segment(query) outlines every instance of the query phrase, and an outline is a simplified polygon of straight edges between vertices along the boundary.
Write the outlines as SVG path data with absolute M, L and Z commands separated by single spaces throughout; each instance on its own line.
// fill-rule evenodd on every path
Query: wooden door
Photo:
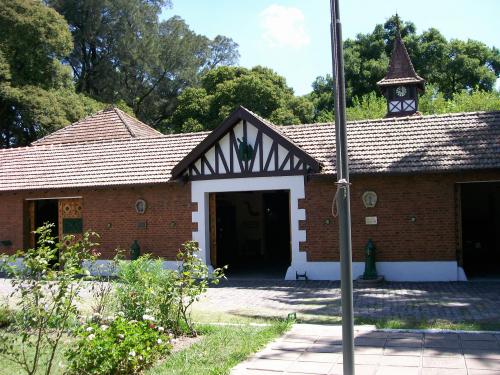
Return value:
M 23 208 L 23 248 L 26 249 L 35 247 L 35 233 L 34 235 L 35 227 L 35 201 L 24 201 Z

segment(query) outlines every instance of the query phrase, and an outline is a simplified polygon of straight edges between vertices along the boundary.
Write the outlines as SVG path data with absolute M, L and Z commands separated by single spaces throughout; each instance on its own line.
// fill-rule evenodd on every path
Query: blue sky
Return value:
M 162 18 L 178 15 L 184 19 L 194 31 L 212 38 L 219 34 L 230 37 L 239 44 L 240 59 L 239 65 L 249 67 L 260 65 L 270 67 L 286 78 L 289 85 L 294 88 L 296 94 L 301 95 L 311 91 L 311 84 L 316 77 L 331 72 L 329 25 L 329 0 L 197 0 L 172 0 L 173 8 L 163 10 Z M 416 24 L 418 33 L 431 27 L 437 27 L 446 38 L 471 39 L 480 40 L 490 46 L 500 47 L 500 0 L 412 0 L 399 2 L 383 0 L 340 0 L 342 22 L 344 39 L 354 37 L 358 33 L 370 33 L 376 24 L 382 23 L 397 11 L 404 20 L 411 20 Z

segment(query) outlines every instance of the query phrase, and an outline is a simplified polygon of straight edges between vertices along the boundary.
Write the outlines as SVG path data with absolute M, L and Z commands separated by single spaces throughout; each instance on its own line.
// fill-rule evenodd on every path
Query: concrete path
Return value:
M 382 331 L 358 328 L 355 337 L 355 375 L 500 375 L 500 334 L 484 333 L 433 333 Z M 282 375 L 286 374 L 303 375 L 321 374 L 336 375 L 343 373 L 342 366 L 341 327 L 335 326 L 296 324 L 286 335 L 272 343 L 248 360 L 239 364 L 232 370 L 231 375 Z
M 432 320 L 441 319 L 453 322 L 473 321 L 478 322 L 500 322 L 500 281 L 490 281 L 486 282 L 433 282 L 429 283 L 389 282 L 377 287 L 366 287 L 354 286 L 354 309 L 356 317 L 380 319 Z M 313 322 L 319 322 L 325 319 L 341 316 L 340 303 L 340 282 L 317 281 L 248 280 L 244 281 L 229 280 L 222 282 L 220 286 L 210 288 L 208 292 L 196 306 L 199 311 L 222 312 L 242 316 L 285 316 L 291 312 L 297 312 L 300 318 Z

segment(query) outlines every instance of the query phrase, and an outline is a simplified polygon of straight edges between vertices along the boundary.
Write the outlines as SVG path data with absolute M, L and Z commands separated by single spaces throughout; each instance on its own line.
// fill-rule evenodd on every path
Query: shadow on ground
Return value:
M 354 286 L 354 307 L 355 317 L 360 321 L 398 320 L 403 321 L 443 321 L 452 323 L 473 322 L 486 325 L 500 322 L 500 282 L 436 282 L 428 283 L 388 282 L 376 287 Z M 242 280 L 234 281 L 228 280 L 215 287 L 210 288 L 206 296 L 196 308 L 209 307 L 214 310 L 244 317 L 283 316 L 295 312 L 301 320 L 311 322 L 331 321 L 340 320 L 341 312 L 340 282 L 320 281 Z

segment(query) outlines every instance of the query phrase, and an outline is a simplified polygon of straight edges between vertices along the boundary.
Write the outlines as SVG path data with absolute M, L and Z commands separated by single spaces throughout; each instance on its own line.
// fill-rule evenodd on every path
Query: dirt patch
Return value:
M 173 345 L 172 351 L 170 352 L 174 353 L 182 350 L 189 347 L 190 346 L 201 340 L 203 336 L 190 337 L 186 336 L 182 336 L 172 340 L 171 342 Z

